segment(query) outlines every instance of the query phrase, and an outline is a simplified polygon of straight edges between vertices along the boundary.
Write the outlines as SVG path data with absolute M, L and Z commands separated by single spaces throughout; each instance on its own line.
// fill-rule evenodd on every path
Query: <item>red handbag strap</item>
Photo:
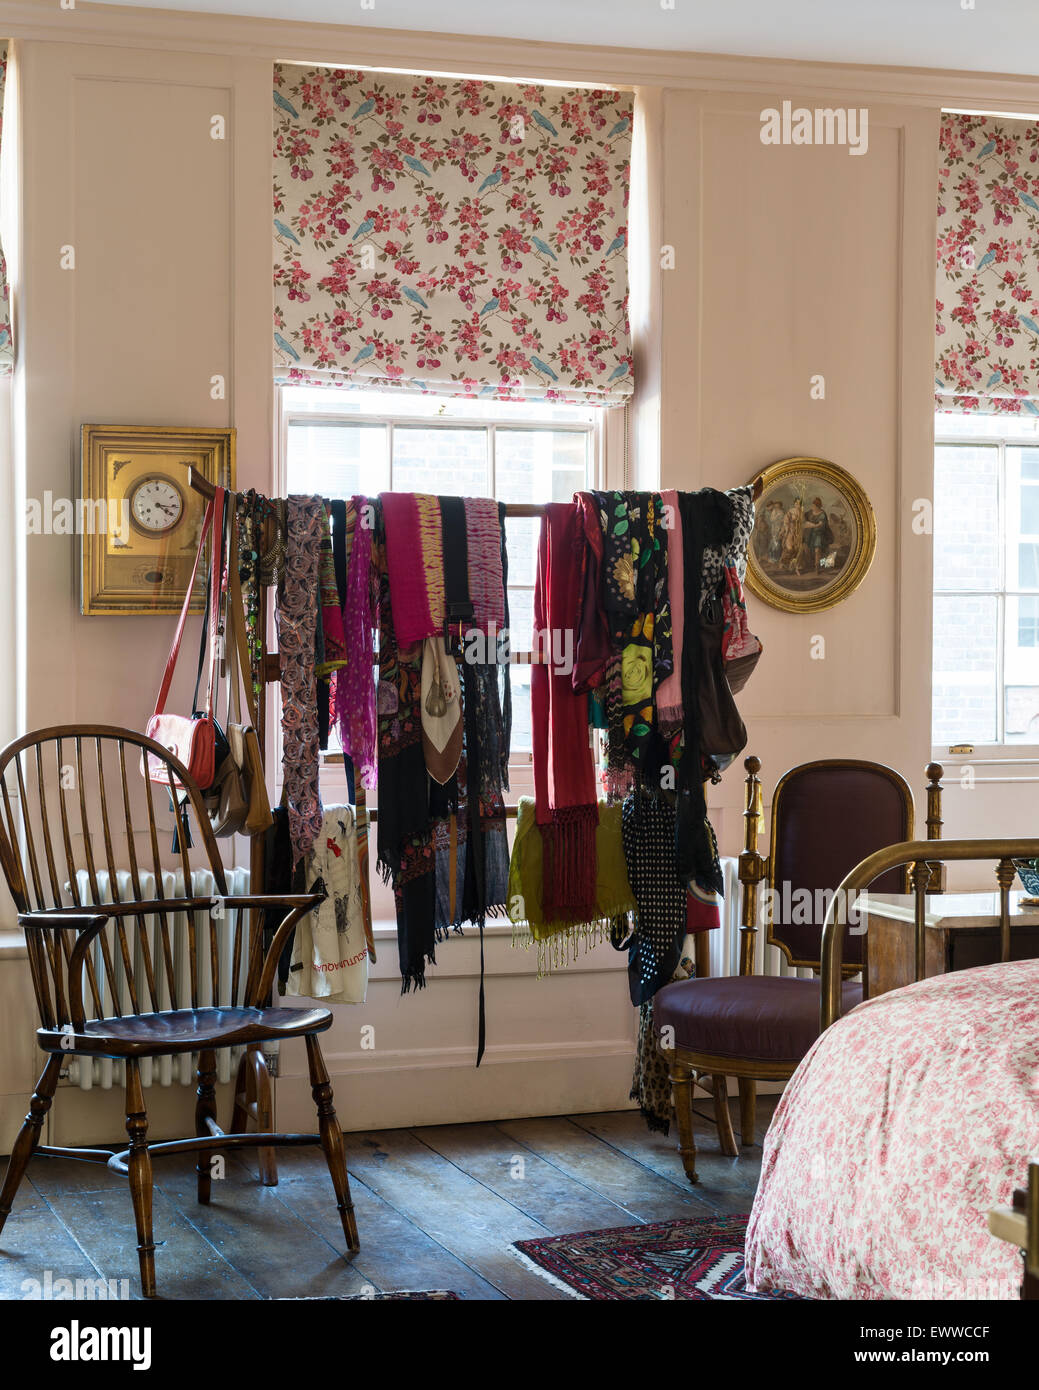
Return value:
M 225 543 L 225 505 L 226 489 L 217 486 L 215 493 L 212 531 L 211 536 L 211 572 L 209 626 L 209 644 L 210 656 L 206 704 L 206 714 L 211 719 L 213 714 L 213 696 L 218 653 L 218 636 L 222 636 L 223 626 L 221 615 L 223 608 L 224 565 Z
M 154 711 L 156 715 L 163 714 L 176 665 L 197 575 L 207 536 L 211 530 L 214 537 L 222 533 L 224 488 L 217 488 L 213 499 L 207 504 L 200 535 L 199 544 L 181 612 L 158 693 Z M 213 565 L 214 582 L 211 586 L 211 601 L 209 617 L 211 642 L 211 658 L 207 709 L 211 709 L 211 703 L 215 655 L 212 638 L 215 631 L 214 588 L 219 589 L 220 557 L 220 547 L 215 544 L 211 548 L 214 556 Z M 219 510 L 219 522 L 213 527 L 214 515 Z

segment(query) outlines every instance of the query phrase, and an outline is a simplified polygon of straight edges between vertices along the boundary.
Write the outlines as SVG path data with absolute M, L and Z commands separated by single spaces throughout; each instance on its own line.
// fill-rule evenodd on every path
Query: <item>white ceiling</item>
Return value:
M 445 33 L 658 49 L 1025 74 L 1039 74 L 1039 3 L 1035 0 L 974 0 L 975 9 L 963 9 L 971 0 L 662 0 L 674 8 L 663 9 L 661 0 L 376 0 L 371 9 L 362 9 L 360 0 L 113 0 L 140 8 L 161 8 Z

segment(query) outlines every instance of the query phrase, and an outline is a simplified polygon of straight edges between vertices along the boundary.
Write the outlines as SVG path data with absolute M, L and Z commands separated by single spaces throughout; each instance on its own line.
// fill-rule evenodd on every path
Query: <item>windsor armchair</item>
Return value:
M 38 1044 L 48 1057 L 11 1155 L 0 1195 L 0 1232 L 32 1155 L 53 1155 L 98 1161 L 128 1176 L 136 1227 L 143 1294 L 156 1296 L 152 1203 L 152 1156 L 197 1150 L 197 1193 L 200 1203 L 210 1202 L 212 1152 L 248 1146 L 322 1145 L 349 1251 L 359 1249 L 342 1136 L 317 1035 L 333 1022 L 330 1010 L 270 1007 L 278 959 L 295 924 L 321 899 L 316 895 L 229 895 L 220 854 L 198 791 L 186 769 L 159 744 L 138 733 L 102 725 L 52 727 L 22 736 L 0 752 L 0 864 L 18 909 L 39 1016 Z M 226 1133 L 217 1125 L 216 1049 L 303 1036 L 319 1134 Z M 121 1151 L 49 1147 L 39 1142 L 63 1064 L 73 1058 L 112 1058 L 125 1072 L 127 1148 Z M 140 1065 L 148 1058 L 196 1052 L 195 1136 L 150 1144 Z M 218 887 L 218 897 L 197 895 L 200 868 L 191 863 L 192 840 Z M 141 777 L 141 761 L 148 752 L 162 760 L 169 786 L 158 787 Z M 274 907 L 286 911 L 267 948 L 263 950 L 262 909 Z
M 821 972 L 822 928 L 828 904 L 847 872 L 876 849 L 912 839 L 914 812 L 912 791 L 900 774 L 884 765 L 858 760 L 820 760 L 791 768 L 779 781 L 773 794 L 769 854 L 764 858 L 757 849 L 758 828 L 763 817 L 758 757 L 746 758 L 746 847 L 739 860 L 743 894 L 739 976 L 688 979 L 665 986 L 654 998 L 654 1025 L 659 1045 L 670 1066 L 682 1163 L 689 1181 L 697 1182 L 692 1104 L 694 1083 L 710 1087 L 722 1153 L 738 1156 L 727 1100 L 727 1076 L 737 1077 L 740 1101 L 740 1131 L 744 1146 L 755 1142 L 756 1080 L 788 1080 L 819 1034 L 820 979 L 754 975 L 758 923 L 766 924 L 765 943 L 779 948 L 790 965 Z M 863 999 L 863 984 L 848 977 L 864 971 L 866 936 L 857 924 L 846 930 L 840 995 L 844 1012 Z M 940 765 L 928 767 L 928 836 L 940 834 Z M 877 892 L 901 892 L 906 881 L 901 868 L 890 871 L 873 886 Z M 767 891 L 759 903 L 759 884 Z

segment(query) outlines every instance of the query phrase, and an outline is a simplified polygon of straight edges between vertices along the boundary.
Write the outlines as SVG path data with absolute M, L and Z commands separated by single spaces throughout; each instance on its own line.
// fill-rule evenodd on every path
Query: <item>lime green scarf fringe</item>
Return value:
M 509 873 L 508 892 L 509 916 L 513 923 L 512 946 L 527 949 L 536 942 L 538 949 L 538 977 L 571 964 L 582 950 L 590 950 L 609 939 L 613 920 L 635 911 L 635 902 L 628 878 L 622 840 L 620 805 L 599 804 L 599 822 L 596 834 L 597 870 L 596 915 L 589 921 L 545 921 L 542 908 L 543 849 L 541 835 L 535 819 L 535 804 L 532 798 L 519 799 L 516 826 Z

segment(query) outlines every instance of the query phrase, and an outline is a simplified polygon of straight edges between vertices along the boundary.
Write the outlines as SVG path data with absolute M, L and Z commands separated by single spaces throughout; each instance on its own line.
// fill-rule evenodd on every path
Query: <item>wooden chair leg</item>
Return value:
M 696 1167 L 696 1148 L 693 1130 L 693 1078 L 690 1068 L 672 1058 L 670 1066 L 670 1076 L 673 1092 L 679 1139 L 679 1152 L 685 1173 L 689 1181 L 694 1184 L 698 1182 Z
M 241 1055 L 235 1088 L 235 1097 L 230 1134 L 248 1132 L 250 1118 L 254 1119 L 256 1131 L 273 1131 L 273 1111 L 270 1075 L 260 1046 L 254 1043 Z M 261 1146 L 257 1150 L 260 1181 L 267 1186 L 277 1186 L 278 1180 L 275 1149 Z
M 741 1141 L 743 1146 L 752 1146 L 755 1142 L 756 1112 L 756 1081 L 751 1078 L 738 1078 L 740 1105 L 740 1123 Z
M 732 1126 L 727 1097 L 727 1078 L 723 1075 L 712 1075 L 712 1089 L 715 1116 L 721 1150 L 724 1155 L 732 1157 L 738 1156 L 738 1151 Z
M 215 1083 L 216 1079 L 216 1053 L 212 1048 L 200 1051 L 198 1060 L 195 1117 L 196 1136 L 206 1136 L 210 1134 L 208 1119 L 215 1120 L 217 1115 Z M 202 1149 L 198 1154 L 196 1169 L 197 1173 L 197 1199 L 200 1204 L 209 1204 L 211 1197 L 212 1151 Z
M 38 1145 L 43 1122 L 50 1108 L 61 1070 L 62 1054 L 54 1053 L 49 1056 L 45 1068 L 38 1081 L 31 1099 L 28 1113 L 13 1146 L 0 1196 L 0 1230 L 1 1232 L 12 1209 L 14 1199 L 33 1153 Z
M 309 1033 L 305 1038 L 313 1097 L 317 1108 L 321 1141 L 335 1192 L 339 1212 L 349 1251 L 356 1252 L 360 1247 L 347 1171 L 343 1135 L 336 1116 L 331 1087 L 317 1036 Z
M 147 1298 L 155 1298 L 156 1292 L 152 1206 L 152 1164 L 147 1142 L 147 1119 L 140 1077 L 139 1061 L 134 1057 L 126 1061 L 126 1127 L 130 1142 L 128 1157 L 128 1175 L 137 1233 L 139 1260 L 143 1295 Z

